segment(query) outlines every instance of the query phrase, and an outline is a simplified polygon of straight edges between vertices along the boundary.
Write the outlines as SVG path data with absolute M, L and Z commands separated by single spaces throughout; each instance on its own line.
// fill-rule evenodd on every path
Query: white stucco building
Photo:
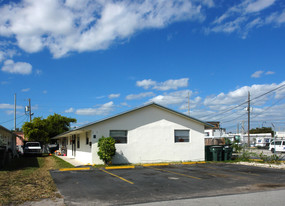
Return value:
M 112 161 L 113 164 L 136 163 L 171 162 L 172 161 L 203 161 L 205 156 L 204 151 L 204 132 L 205 126 L 211 126 L 211 125 L 183 114 L 154 103 L 152 103 L 141 107 L 80 127 L 59 135 L 53 138 L 57 140 L 61 148 L 66 148 L 66 156 L 73 157 L 84 163 L 99 164 L 103 163 L 99 158 L 97 154 L 98 150 L 97 144 L 99 139 L 103 136 L 107 137 L 112 136 L 116 141 L 116 154 Z

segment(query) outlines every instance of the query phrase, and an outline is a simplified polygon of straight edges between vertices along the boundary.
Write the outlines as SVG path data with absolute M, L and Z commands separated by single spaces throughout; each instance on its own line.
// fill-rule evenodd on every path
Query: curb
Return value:
M 64 168 L 58 170 L 60 171 L 79 171 L 90 170 L 90 167 L 83 167 L 81 168 Z
M 111 170 L 114 169 L 133 169 L 136 167 L 134 166 L 109 166 L 104 168 L 108 170 L 111 169 Z
M 147 167 L 156 166 L 167 166 L 171 164 L 169 163 L 152 163 L 148 164 L 142 164 L 143 167 Z

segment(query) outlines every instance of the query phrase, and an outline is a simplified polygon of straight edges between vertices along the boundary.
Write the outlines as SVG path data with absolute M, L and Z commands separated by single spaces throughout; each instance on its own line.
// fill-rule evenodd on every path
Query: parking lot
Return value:
M 285 175 L 284 170 L 280 170 L 268 168 L 253 167 L 241 165 L 218 163 L 210 164 L 177 165 L 163 166 L 137 167 L 134 169 L 116 169 L 110 170 L 97 168 L 84 171 L 51 171 L 51 174 L 59 190 L 63 196 L 67 205 L 85 204 L 112 205 L 119 205 L 152 202 L 192 198 L 244 193 L 281 189 L 285 189 Z

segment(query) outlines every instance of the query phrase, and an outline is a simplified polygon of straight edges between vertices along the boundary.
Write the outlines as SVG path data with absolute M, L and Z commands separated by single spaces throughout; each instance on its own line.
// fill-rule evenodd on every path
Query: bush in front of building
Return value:
M 100 159 L 107 165 L 111 163 L 112 158 L 115 154 L 116 153 L 115 142 L 114 138 L 110 137 L 104 137 L 104 136 L 99 139 L 98 144 L 99 151 L 97 153 Z

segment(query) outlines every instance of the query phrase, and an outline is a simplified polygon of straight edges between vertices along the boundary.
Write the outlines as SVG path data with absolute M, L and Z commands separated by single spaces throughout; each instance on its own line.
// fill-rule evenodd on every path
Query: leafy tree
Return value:
M 32 122 L 26 122 L 22 127 L 25 136 L 29 138 L 27 139 L 30 141 L 40 141 L 45 143 L 48 142 L 49 138 L 48 137 L 47 124 L 46 120 L 45 120 L 40 117 L 36 117 L 38 118 L 34 118 Z
M 46 119 L 42 119 L 41 117 L 37 117 L 32 120 L 32 122 L 26 122 L 22 127 L 25 136 L 28 137 L 29 141 L 39 141 L 45 143 L 49 143 L 51 138 L 57 135 L 67 131 L 69 130 L 71 121 L 72 122 L 76 122 L 76 119 L 72 118 L 68 118 L 60 115 L 59 114 L 49 115 Z
M 250 134 L 267 133 L 271 133 L 272 135 L 273 136 L 274 136 L 274 132 L 271 127 L 261 127 L 263 128 L 258 128 L 252 129 L 250 130 Z
M 97 153 L 99 157 L 103 162 L 104 160 L 104 164 L 108 164 L 107 165 L 111 162 L 112 158 L 115 154 L 116 150 L 115 146 L 115 142 L 114 138 L 110 137 L 106 137 L 102 136 L 99 140 L 98 142 L 98 146 L 99 150 Z
M 70 123 L 72 123 L 78 121 L 74 118 L 70 118 L 63 116 L 60 115 L 55 113 L 54 115 L 49 115 L 46 120 L 47 122 L 47 128 L 49 133 L 49 137 L 53 137 L 57 135 L 67 131 L 70 130 Z

